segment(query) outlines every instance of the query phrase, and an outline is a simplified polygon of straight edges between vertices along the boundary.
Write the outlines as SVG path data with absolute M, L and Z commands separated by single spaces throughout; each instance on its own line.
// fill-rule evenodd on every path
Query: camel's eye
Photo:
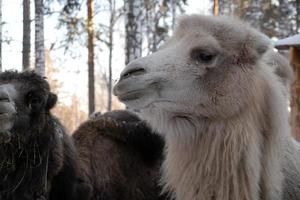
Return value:
M 29 94 L 28 92 L 27 99 L 27 100 L 29 108 L 34 108 L 38 106 L 41 102 L 41 98 L 32 92 L 30 92 Z
M 191 54 L 191 58 L 196 61 L 199 62 L 204 63 L 208 63 L 212 62 L 215 57 L 215 55 L 209 52 L 199 49 L 195 49 L 193 50 L 192 50 Z
M 39 104 L 40 103 L 40 99 L 36 97 L 35 97 L 30 100 L 30 104 Z
M 202 53 L 198 55 L 200 60 L 204 62 L 209 62 L 213 59 L 213 55 L 204 53 Z

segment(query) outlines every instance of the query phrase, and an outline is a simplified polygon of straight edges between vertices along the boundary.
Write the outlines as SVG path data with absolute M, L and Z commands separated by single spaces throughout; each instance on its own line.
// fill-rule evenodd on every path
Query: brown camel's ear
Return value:
M 46 105 L 46 110 L 49 110 L 54 107 L 57 101 L 57 95 L 51 92 L 50 92 L 48 96 L 48 97 Z

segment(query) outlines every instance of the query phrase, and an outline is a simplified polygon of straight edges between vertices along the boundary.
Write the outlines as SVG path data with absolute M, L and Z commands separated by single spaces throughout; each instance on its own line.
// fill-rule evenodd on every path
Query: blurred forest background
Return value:
M 40 74 L 46 77 L 55 93 L 59 95 L 59 102 L 54 112 L 67 128 L 71 132 L 92 113 L 96 111 L 104 112 L 114 109 L 120 109 L 125 107 L 112 94 L 112 87 L 123 67 L 133 59 L 156 51 L 172 33 L 178 16 L 187 13 L 194 13 L 212 15 L 233 15 L 242 18 L 275 40 L 283 38 L 299 33 L 300 29 L 300 0 L 21 0 L 0 0 L 0 70 L 14 69 L 23 70 L 33 68 Z

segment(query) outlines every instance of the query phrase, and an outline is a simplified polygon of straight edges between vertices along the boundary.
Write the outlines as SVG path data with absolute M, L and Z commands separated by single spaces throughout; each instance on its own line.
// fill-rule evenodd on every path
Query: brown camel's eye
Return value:
M 30 104 L 36 104 L 40 103 L 40 99 L 36 97 L 35 97 L 30 100 Z
M 28 93 L 27 98 L 27 100 L 29 108 L 34 108 L 41 103 L 41 98 L 36 95 L 35 94 L 31 92 L 32 93 Z
M 191 53 L 191 57 L 192 59 L 202 63 L 210 63 L 215 57 L 215 55 L 211 53 L 207 52 L 203 50 L 197 49 L 193 49 Z
M 36 111 L 39 109 L 41 101 L 41 99 L 37 97 L 33 97 L 29 99 L 29 104 L 28 105 L 31 110 Z

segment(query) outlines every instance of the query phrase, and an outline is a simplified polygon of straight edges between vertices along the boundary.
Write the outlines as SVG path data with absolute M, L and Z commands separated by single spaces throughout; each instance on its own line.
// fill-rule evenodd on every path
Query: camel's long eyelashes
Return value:
M 190 54 L 191 58 L 192 59 L 196 61 L 197 62 L 208 64 L 209 64 L 215 59 L 216 55 L 213 53 L 211 53 L 202 49 L 200 49 L 196 48 L 192 50 Z

